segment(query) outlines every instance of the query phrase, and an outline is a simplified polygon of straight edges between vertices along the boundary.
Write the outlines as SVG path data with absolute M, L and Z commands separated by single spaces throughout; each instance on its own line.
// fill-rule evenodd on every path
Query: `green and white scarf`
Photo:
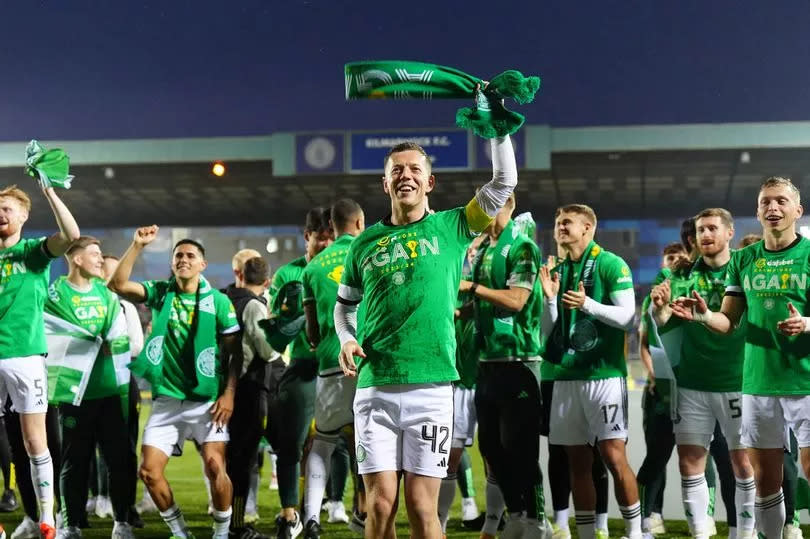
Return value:
M 488 82 L 453 68 L 427 63 L 395 60 L 385 61 L 351 62 L 345 65 L 345 87 L 346 99 L 386 98 L 399 99 L 474 99 L 476 106 L 459 109 L 456 115 L 456 124 L 462 128 L 471 129 L 476 135 L 488 139 L 512 134 L 521 127 L 525 119 L 523 115 L 506 109 L 502 102 L 506 98 L 511 98 L 520 104 L 531 103 L 540 86 L 540 78 L 535 76 L 526 77 L 520 71 L 508 70 L 494 77 Z
M 114 295 L 110 294 L 107 300 L 107 315 L 103 326 L 95 336 L 82 327 L 73 310 L 68 308 L 59 302 L 51 302 L 48 307 L 52 312 L 44 312 L 45 333 L 48 345 L 47 367 L 48 371 L 48 401 L 52 403 L 66 403 L 79 406 L 83 399 L 95 361 L 107 361 L 109 357 L 99 357 L 107 351 L 102 351 L 103 344 L 107 343 L 114 366 L 117 386 L 122 397 L 128 396 L 128 387 L 130 375 L 127 365 L 130 360 L 130 350 L 123 310 Z
M 69 189 L 74 176 L 69 174 L 69 159 L 66 153 L 61 149 L 54 149 L 48 150 L 37 141 L 33 140 L 26 146 L 26 162 L 25 173 L 37 179 L 43 188 L 52 187 L 58 187 Z
M 186 352 L 191 344 L 195 367 L 197 384 L 192 392 L 195 396 L 211 400 L 217 398 L 219 390 L 219 378 L 205 374 L 209 366 L 214 363 L 217 352 L 216 329 L 216 307 L 214 299 L 214 290 L 201 274 L 196 294 L 196 301 L 188 341 L 182 353 Z M 178 293 L 176 283 L 172 277 L 161 307 L 153 324 L 152 332 L 147 340 L 143 349 L 137 359 L 129 365 L 130 370 L 135 374 L 147 380 L 154 388 L 163 385 L 163 362 L 165 354 L 164 344 L 174 300 Z
M 557 318 L 547 341 L 544 359 L 552 363 L 558 364 L 562 362 L 564 356 L 580 348 L 577 344 L 578 338 L 582 338 L 577 331 L 578 322 L 592 318 L 584 313 L 579 309 L 567 309 L 562 301 L 562 297 L 565 292 L 578 290 L 579 283 L 583 282 L 587 297 L 593 297 L 594 277 L 598 257 L 603 250 L 595 242 L 591 241 L 585 250 L 580 260 L 575 262 L 567 257 L 557 266 L 556 270 L 560 276 L 560 286 L 557 302 Z M 583 360 L 587 360 L 588 353 L 582 353 Z M 598 353 L 598 347 L 592 347 Z

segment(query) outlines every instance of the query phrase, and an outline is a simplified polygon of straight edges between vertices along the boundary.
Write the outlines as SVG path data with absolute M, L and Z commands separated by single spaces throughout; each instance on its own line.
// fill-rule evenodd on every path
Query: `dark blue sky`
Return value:
M 415 59 L 448 65 L 485 78 L 510 67 L 541 76 L 544 83 L 535 103 L 521 108 L 530 123 L 569 126 L 624 124 L 810 120 L 810 4 L 806 0 L 764 1 L 540 1 L 424 1 L 386 2 L 302 0 L 167 1 L 9 0 L 0 8 L 0 140 L 162 137 L 265 134 L 280 131 L 450 126 L 459 103 L 344 102 L 342 64 L 361 59 Z

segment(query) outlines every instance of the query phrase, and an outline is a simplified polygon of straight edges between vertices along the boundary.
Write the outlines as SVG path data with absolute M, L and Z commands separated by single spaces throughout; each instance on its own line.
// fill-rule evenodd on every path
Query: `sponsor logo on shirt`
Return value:
M 762 269 L 767 266 L 768 267 L 780 267 L 784 266 L 793 265 L 794 261 L 793 259 L 779 260 L 774 260 L 768 261 L 764 258 L 760 258 L 755 261 L 755 267 L 758 269 Z
M 328 274 L 328 278 L 337 283 L 340 283 L 344 270 L 344 265 L 339 265 L 332 269 Z

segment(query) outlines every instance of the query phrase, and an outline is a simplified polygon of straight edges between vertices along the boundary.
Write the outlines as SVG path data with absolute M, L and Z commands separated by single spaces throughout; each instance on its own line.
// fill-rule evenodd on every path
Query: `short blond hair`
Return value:
M 555 220 L 563 213 L 572 213 L 584 216 L 588 222 L 595 226 L 597 225 L 597 218 L 595 212 L 590 206 L 583 204 L 569 204 L 557 208 L 555 215 Z
M 730 229 L 734 229 L 734 221 L 730 212 L 723 208 L 707 208 L 698 213 L 695 217 L 695 223 L 697 226 L 697 220 L 709 217 L 719 217 L 724 224 Z
M 760 188 L 760 193 L 764 188 L 775 187 L 786 187 L 795 197 L 797 203 L 801 204 L 801 197 L 799 189 L 796 186 L 789 178 L 777 176 L 772 176 L 764 180 Z
M 17 185 L 12 185 L 0 190 L 0 198 L 12 198 L 18 201 L 25 210 L 26 212 L 30 212 L 31 206 L 31 199 L 23 190 L 17 187 Z
M 253 249 L 243 249 L 239 251 L 233 256 L 232 261 L 232 269 L 241 271 L 244 270 L 244 266 L 246 261 L 254 258 L 261 257 L 261 254 L 257 251 Z

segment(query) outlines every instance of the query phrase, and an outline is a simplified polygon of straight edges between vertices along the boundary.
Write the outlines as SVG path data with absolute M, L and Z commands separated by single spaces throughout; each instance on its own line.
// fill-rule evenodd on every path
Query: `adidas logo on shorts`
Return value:
M 611 430 L 614 432 L 618 432 L 622 430 L 622 428 L 620 425 L 616 424 L 615 424 Z

